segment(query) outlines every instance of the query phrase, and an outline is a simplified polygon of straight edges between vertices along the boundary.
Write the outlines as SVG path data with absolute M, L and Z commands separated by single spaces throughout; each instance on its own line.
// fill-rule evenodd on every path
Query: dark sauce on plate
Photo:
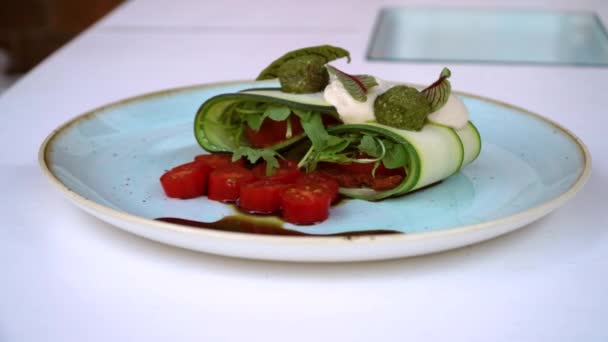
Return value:
M 154 220 L 175 224 L 191 227 L 215 230 L 219 231 L 281 236 L 315 236 L 322 237 L 341 236 L 349 239 L 353 237 L 395 234 L 405 234 L 404 232 L 396 230 L 386 229 L 351 231 L 329 234 L 320 234 L 308 233 L 284 228 L 279 218 L 274 215 L 259 215 L 243 212 L 236 206 L 233 207 L 238 214 L 227 216 L 217 221 L 211 222 L 207 222 L 197 221 L 174 217 L 165 217 L 157 218 Z M 410 194 L 424 191 L 436 185 L 441 183 L 441 180 L 416 190 L 409 193 Z M 333 203 L 332 207 L 344 204 L 350 199 L 340 197 L 337 202 Z
M 353 231 L 331 234 L 312 234 L 284 228 L 281 224 L 264 220 L 251 219 L 246 216 L 236 215 L 231 215 L 214 222 L 205 222 L 189 220 L 180 218 L 169 217 L 155 218 L 159 221 L 182 225 L 190 227 L 210 229 L 221 231 L 247 233 L 265 235 L 294 236 L 340 236 L 349 237 L 373 235 L 400 234 L 404 233 L 394 230 L 375 230 Z

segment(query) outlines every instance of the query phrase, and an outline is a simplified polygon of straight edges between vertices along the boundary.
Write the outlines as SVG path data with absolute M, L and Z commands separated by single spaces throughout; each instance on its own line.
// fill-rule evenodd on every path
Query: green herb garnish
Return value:
M 307 136 L 311 142 L 311 146 L 299 163 L 297 167 L 305 167 L 309 172 L 315 170 L 318 162 L 324 161 L 339 162 L 347 162 L 348 158 L 341 153 L 349 146 L 351 141 L 347 138 L 335 136 L 328 133 L 323 124 L 320 113 L 303 111 L 293 111 L 300 117 L 302 126 Z
M 282 158 L 279 153 L 271 149 L 261 148 L 263 149 L 258 149 L 246 146 L 240 146 L 233 151 L 232 160 L 233 162 L 238 160 L 243 157 L 246 157 L 249 162 L 253 164 L 257 162 L 259 159 L 263 159 L 266 163 L 266 175 L 272 175 L 275 169 L 279 167 L 279 163 L 278 158 Z
M 308 172 L 315 171 L 319 162 L 346 163 L 372 163 L 376 164 L 371 174 L 374 174 L 377 167 L 382 163 L 385 167 L 392 169 L 406 167 L 408 161 L 406 152 L 403 146 L 388 139 L 379 137 L 372 133 L 362 132 L 358 134 L 340 135 L 338 136 L 328 133 L 322 122 L 320 113 L 301 111 L 295 112 L 302 120 L 302 126 L 310 140 L 311 144 L 304 156 L 300 160 L 297 167 L 304 167 Z M 360 158 L 361 153 L 368 156 L 365 158 Z
M 291 113 L 291 109 L 288 106 L 248 101 L 249 102 L 242 102 L 235 106 L 233 110 L 242 115 L 242 116 L 249 127 L 257 132 L 265 119 L 268 118 L 277 121 L 283 121 L 287 119 Z

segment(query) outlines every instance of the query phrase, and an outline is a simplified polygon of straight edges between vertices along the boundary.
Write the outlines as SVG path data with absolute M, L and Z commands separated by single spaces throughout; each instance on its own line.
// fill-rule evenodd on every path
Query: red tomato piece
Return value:
M 374 165 L 373 163 L 345 163 L 343 164 L 337 164 L 338 168 L 344 172 L 347 173 L 370 174 L 371 175 Z
M 400 184 L 403 179 L 403 176 L 399 175 L 391 175 L 393 176 L 388 176 L 378 177 L 372 180 L 371 185 L 372 189 L 376 190 L 377 191 L 382 191 L 391 189 L 395 187 Z
M 328 175 L 338 183 L 340 187 L 347 188 L 356 188 L 360 187 L 365 186 L 371 183 L 372 179 L 371 174 L 359 173 L 347 173 L 343 171 L 337 170 L 324 170 L 322 172 Z
M 212 171 L 209 175 L 208 194 L 208 198 L 213 200 L 225 202 L 235 202 L 238 198 L 240 194 L 240 190 L 242 186 L 255 180 L 254 174 L 250 170 L 240 167 L 230 167 L 228 168 L 219 168 Z
M 328 218 L 332 196 L 327 187 L 320 184 L 308 183 L 310 184 L 295 184 L 287 186 L 280 194 L 282 212 L 282 216 L 285 221 L 295 224 L 301 225 L 305 225 L 317 223 L 323 221 Z
M 371 175 L 374 167 L 376 163 L 346 163 L 342 164 L 336 164 L 339 169 L 346 173 L 368 174 Z M 385 167 L 381 162 L 376 170 L 375 175 L 377 176 L 404 175 L 404 168 L 393 169 L 389 169 Z
M 161 184 L 167 196 L 173 198 L 178 198 L 187 199 L 202 196 L 206 193 L 208 177 L 210 170 L 209 166 L 196 162 L 191 162 L 173 168 L 165 173 L 160 178 Z
M 305 185 L 310 184 L 319 185 L 325 187 L 327 191 L 331 196 L 331 201 L 334 202 L 339 198 L 339 188 L 340 186 L 336 180 L 331 176 L 325 173 L 321 172 L 314 172 L 310 173 L 301 174 L 301 176 L 296 179 L 295 184 Z
M 303 131 L 299 118 L 295 115 L 290 115 L 288 119 L 283 121 L 275 121 L 269 118 L 265 119 L 259 129 L 256 131 L 246 126 L 244 130 L 246 138 L 252 146 L 258 148 L 271 146 L 286 140 L 287 126 L 287 120 L 290 121 L 292 129 L 292 136 L 300 135 Z
M 323 163 L 319 164 L 321 172 L 326 173 L 337 181 L 341 187 L 348 188 L 356 188 L 366 186 L 378 190 L 382 188 L 386 189 L 388 180 L 384 179 L 388 177 L 397 176 L 399 177 L 390 178 L 392 182 L 396 179 L 405 177 L 405 172 L 403 168 L 391 169 L 390 170 L 380 163 L 373 177 L 372 175 L 374 163 Z M 360 156 L 363 158 L 366 156 Z
M 209 154 L 199 155 L 195 157 L 195 161 L 196 161 L 209 166 L 212 169 L 240 166 L 244 166 L 244 161 L 242 158 L 232 163 L 232 155 L 227 153 L 215 153 L 213 154 Z
M 268 214 L 276 212 L 280 209 L 280 194 L 287 185 L 279 181 L 265 179 L 267 180 L 259 180 L 242 186 L 240 190 L 240 195 L 238 203 L 239 207 L 245 211 L 252 213 Z
M 259 179 L 267 179 L 276 181 L 284 183 L 292 183 L 299 177 L 301 173 L 297 166 L 296 162 L 289 160 L 279 160 L 280 167 L 277 169 L 275 169 L 273 174 L 269 176 L 266 175 L 266 162 L 263 162 L 256 166 L 253 170 L 254 175 Z

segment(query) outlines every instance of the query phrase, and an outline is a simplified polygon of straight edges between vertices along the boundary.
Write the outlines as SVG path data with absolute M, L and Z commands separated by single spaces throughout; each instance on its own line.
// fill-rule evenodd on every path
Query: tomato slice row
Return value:
M 257 214 L 281 214 L 285 221 L 300 225 L 315 224 L 328 218 L 330 206 L 339 198 L 339 187 L 357 187 L 365 185 L 377 190 L 384 190 L 392 188 L 400 183 L 404 176 L 403 170 L 390 170 L 381 166 L 376 169 L 376 177 L 372 177 L 373 164 L 333 164 L 322 166 L 320 171 L 309 173 L 302 173 L 295 162 L 288 160 L 280 160 L 280 166 L 271 174 L 266 174 L 266 164 L 262 162 L 251 169 L 246 168 L 243 158 L 232 162 L 232 154 L 211 154 L 196 156 L 194 161 L 175 167 L 161 176 L 160 180 L 167 197 L 186 199 L 207 195 L 209 199 L 223 202 L 236 203 L 242 211 Z
M 313 224 L 327 219 L 330 205 L 339 199 L 339 187 L 353 188 L 367 186 L 377 190 L 386 190 L 397 186 L 405 176 L 404 169 L 388 169 L 381 165 L 376 166 L 372 163 L 320 163 L 320 171 L 304 174 L 300 171 L 295 162 L 288 160 L 280 160 L 280 166 L 271 174 L 267 174 L 265 161 L 250 169 L 246 168 L 243 158 L 232 162 L 232 153 L 216 153 L 196 156 L 194 161 L 175 167 L 161 176 L 160 181 L 167 197 L 186 199 L 207 195 L 209 199 L 224 202 L 236 203 L 243 211 L 256 214 L 271 214 L 280 213 L 285 221 L 296 224 Z M 243 127 L 245 136 L 252 147 L 268 147 L 284 141 L 303 132 L 302 126 L 298 117 L 292 113 L 287 120 L 277 121 L 266 118 L 258 130 L 253 130 L 247 126 Z M 324 126 L 331 126 L 340 122 L 329 115 L 323 115 Z M 365 159 L 370 158 L 364 154 L 358 154 L 357 158 Z
M 257 214 L 271 214 L 280 213 L 285 221 L 301 225 L 318 223 L 328 218 L 331 203 L 338 198 L 339 185 L 334 179 L 320 173 L 302 174 L 294 161 L 280 160 L 280 167 L 271 174 L 267 176 L 265 163 L 261 163 L 250 170 L 244 167 L 244 160 L 239 160 L 233 163 L 229 154 L 198 155 L 194 161 L 175 167 L 162 175 L 160 180 L 167 197 L 186 199 L 207 195 L 208 199 L 224 202 L 236 202 L 240 209 L 247 212 Z

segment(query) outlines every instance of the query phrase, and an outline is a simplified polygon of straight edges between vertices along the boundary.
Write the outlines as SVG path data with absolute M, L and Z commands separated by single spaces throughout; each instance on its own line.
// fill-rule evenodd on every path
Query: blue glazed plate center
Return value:
M 479 158 L 453 176 L 434 186 L 408 195 L 379 202 L 352 200 L 333 208 L 329 220 L 314 226 L 301 227 L 285 224 L 289 228 L 316 234 L 327 234 L 358 230 L 392 229 L 408 233 L 415 233 L 445 230 L 499 219 L 531 209 L 556 198 L 568 191 L 582 175 L 585 164 L 585 155 L 577 141 L 568 133 L 537 116 L 518 109 L 470 96 L 462 96 L 482 137 L 483 147 Z M 251 83 L 234 83 L 207 87 L 195 87 L 138 98 L 106 107 L 83 116 L 66 126 L 49 142 L 46 158 L 49 169 L 70 190 L 103 206 L 143 218 L 173 217 L 210 222 L 235 213 L 231 206 L 201 198 L 187 200 L 169 199 L 164 195 L 158 179 L 164 171 L 176 165 L 190 161 L 198 154 L 205 153 L 197 144 L 192 131 L 193 115 L 203 101 L 213 95 L 252 87 Z

